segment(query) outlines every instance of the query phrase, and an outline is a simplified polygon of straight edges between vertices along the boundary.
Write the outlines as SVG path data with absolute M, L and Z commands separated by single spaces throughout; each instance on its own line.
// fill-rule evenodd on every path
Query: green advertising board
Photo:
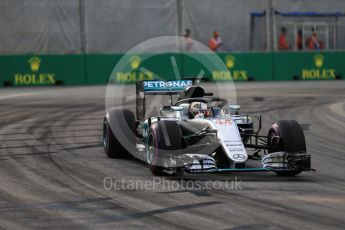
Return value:
M 344 63 L 345 57 L 345 52 L 281 52 L 279 53 L 274 53 L 274 71 L 273 80 L 331 80 L 343 78 L 345 77 L 345 67 Z
M 272 79 L 272 75 L 273 67 L 272 68 L 273 57 L 271 53 L 219 53 L 218 56 L 224 65 L 222 66 L 215 66 L 209 65 L 209 68 L 204 68 L 206 67 L 201 60 L 204 59 L 213 54 L 193 54 L 183 55 L 183 70 L 184 76 L 192 76 L 194 77 L 199 75 L 201 70 L 203 71 L 206 78 L 211 81 L 246 81 L 250 80 L 263 81 L 268 81 Z M 211 62 L 212 58 L 210 58 L 204 62 Z
M 231 80 L 240 81 L 254 80 L 263 81 L 271 80 L 273 71 L 272 62 L 273 57 L 271 53 L 254 53 L 246 54 L 238 53 L 230 54 L 226 53 L 218 54 L 196 54 L 190 53 L 186 54 L 172 53 L 166 53 L 162 54 L 137 54 L 121 56 L 122 55 L 86 55 L 88 84 L 102 84 L 106 83 L 111 75 L 111 80 L 120 83 L 133 83 L 138 80 L 150 80 L 157 79 L 170 80 L 188 77 L 193 78 L 201 75 L 210 81 L 227 81 Z M 219 66 L 219 60 L 223 66 Z M 121 59 L 121 63 L 117 62 Z
M 71 85 L 80 85 L 85 83 L 85 59 L 84 55 L 5 55 L 0 57 L 0 77 L 2 85 L 25 86 L 54 85 L 58 84 Z
M 115 66 L 124 54 L 88 54 L 90 55 L 86 55 L 86 84 L 94 85 L 97 84 L 107 84 L 108 81 L 111 73 Z
M 191 53 L 129 54 L 108 54 L 52 55 L 0 55 L 0 85 L 16 86 L 77 85 L 107 84 L 108 80 L 120 83 L 133 83 L 138 80 L 162 79 L 167 80 L 202 76 L 210 81 L 247 81 L 251 80 L 258 81 L 285 80 L 331 80 L 345 78 L 345 52 L 283 52 L 271 53 L 267 52 L 257 53 L 223 53 L 213 54 Z M 216 59 L 221 62 L 212 62 Z
M 112 74 L 112 78 L 116 80 L 116 82 L 121 83 L 133 83 L 139 80 L 160 80 L 171 80 L 182 76 L 181 61 L 181 55 L 174 53 L 166 53 L 162 54 L 145 54 L 135 55 L 137 54 L 123 56 L 122 62 L 117 67 Z
M 176 74 L 179 76 L 183 76 L 181 65 L 181 55 L 174 53 L 167 53 L 163 54 L 129 54 L 125 55 L 121 54 L 99 55 L 86 55 L 87 83 L 90 84 L 106 84 L 110 80 L 119 83 L 134 83 L 138 80 L 146 80 L 161 79 L 165 80 L 174 79 Z

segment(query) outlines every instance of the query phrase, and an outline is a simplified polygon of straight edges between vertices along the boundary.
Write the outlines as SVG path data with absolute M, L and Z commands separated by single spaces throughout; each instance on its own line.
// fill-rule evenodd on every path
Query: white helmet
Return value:
M 207 105 L 206 103 L 200 102 L 192 102 L 191 107 L 190 105 L 190 109 L 191 115 L 192 113 L 195 118 L 203 118 L 205 116 L 209 117 L 210 115 L 210 110 Z

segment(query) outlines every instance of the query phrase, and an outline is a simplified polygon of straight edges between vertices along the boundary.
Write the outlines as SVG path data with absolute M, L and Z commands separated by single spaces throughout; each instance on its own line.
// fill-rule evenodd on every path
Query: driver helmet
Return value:
M 211 115 L 211 111 L 208 107 L 206 103 L 200 102 L 194 102 L 191 104 L 190 111 L 194 117 L 195 118 L 199 118 L 210 117 Z

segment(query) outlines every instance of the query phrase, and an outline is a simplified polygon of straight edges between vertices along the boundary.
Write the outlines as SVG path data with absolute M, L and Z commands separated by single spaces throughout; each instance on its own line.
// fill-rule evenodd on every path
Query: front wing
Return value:
M 267 172 L 271 171 L 278 172 L 295 172 L 308 171 L 312 170 L 310 166 L 310 154 L 303 152 L 296 153 L 278 152 L 273 152 L 275 153 L 268 154 L 263 157 L 261 162 L 262 166 L 261 168 L 248 168 L 244 167 L 222 168 L 217 167 L 217 164 L 213 157 L 207 155 L 193 154 L 184 154 L 180 160 L 182 162 L 184 172 L 192 174 L 205 173 L 217 173 L 240 172 Z

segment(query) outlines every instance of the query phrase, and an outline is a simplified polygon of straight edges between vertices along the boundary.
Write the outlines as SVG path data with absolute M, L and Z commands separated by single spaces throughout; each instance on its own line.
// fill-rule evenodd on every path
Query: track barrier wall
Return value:
M 210 81 L 227 81 L 232 79 L 236 81 L 277 81 L 300 80 L 328 80 L 343 79 L 345 75 L 345 52 L 284 52 L 270 53 L 266 52 L 258 53 L 219 53 L 218 55 L 223 61 L 227 70 L 207 69 L 199 62 L 200 58 L 207 58 L 207 54 L 183 54 L 175 53 L 134 55 L 130 56 L 121 54 L 40 55 L 0 55 L 0 86 L 79 85 L 89 85 L 106 84 L 111 74 L 111 80 L 120 83 L 133 83 L 137 80 L 163 79 L 167 80 L 179 77 L 197 77 L 202 70 L 204 78 Z M 122 57 L 126 58 L 120 71 L 113 71 L 114 67 Z
M 343 79 L 345 76 L 345 52 L 324 52 L 320 53 L 308 52 L 289 52 L 285 53 L 274 53 L 274 73 L 272 77 L 273 80 L 326 80 Z
M 5 56 L 0 56 L 0 78 L 1 86 L 36 86 L 41 85 L 45 86 L 50 85 L 81 85 L 86 83 L 85 62 L 85 56 L 81 55 L 7 55 Z

